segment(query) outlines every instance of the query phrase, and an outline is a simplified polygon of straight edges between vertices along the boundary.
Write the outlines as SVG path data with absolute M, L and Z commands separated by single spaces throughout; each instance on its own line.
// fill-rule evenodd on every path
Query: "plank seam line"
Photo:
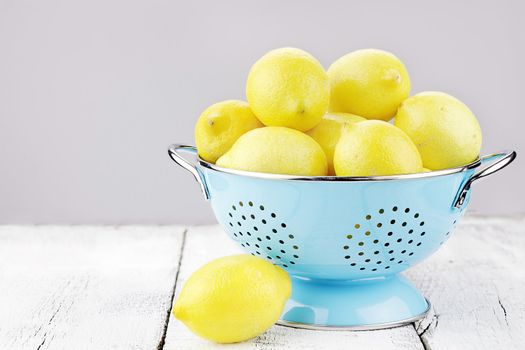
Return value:
M 425 327 L 421 333 L 419 333 L 419 327 L 416 326 L 416 323 L 413 323 L 413 326 L 416 332 L 416 333 L 420 340 L 424 349 L 425 350 L 431 350 L 430 344 L 428 343 L 424 337 L 425 333 L 432 327 L 433 329 L 437 328 L 439 321 L 439 316 L 438 314 L 434 314 L 431 320 L 427 326 Z
M 178 280 L 182 262 L 188 228 L 185 228 L 182 235 L 182 239 L 181 244 L 180 253 L 177 265 L 177 273 L 176 271 L 173 287 L 172 289 L 166 317 L 161 338 L 157 346 L 157 350 L 161 350 L 164 348 L 169 322 L 170 316 L 172 309 L 175 292 Z

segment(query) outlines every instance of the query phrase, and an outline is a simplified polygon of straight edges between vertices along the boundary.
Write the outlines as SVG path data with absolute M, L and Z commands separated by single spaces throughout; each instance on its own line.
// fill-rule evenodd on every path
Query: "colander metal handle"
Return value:
M 197 151 L 196 147 L 192 146 L 185 145 L 179 144 L 173 144 L 168 147 L 168 153 L 171 159 L 180 166 L 191 173 L 195 179 L 200 185 L 202 193 L 203 193 L 206 200 L 210 199 L 209 191 L 203 173 L 197 168 L 196 164 L 193 164 L 181 156 L 181 152 L 189 153 L 197 156 Z
M 507 150 L 484 156 L 480 159 L 481 163 L 480 170 L 478 171 L 468 179 L 458 193 L 459 193 L 455 202 L 454 207 L 458 209 L 462 206 L 467 196 L 469 190 L 473 182 L 496 172 L 502 169 L 511 163 L 515 159 L 517 155 L 515 151 Z

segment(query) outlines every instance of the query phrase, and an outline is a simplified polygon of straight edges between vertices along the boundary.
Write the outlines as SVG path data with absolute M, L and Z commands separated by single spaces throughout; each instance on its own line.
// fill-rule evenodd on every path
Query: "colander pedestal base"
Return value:
M 292 295 L 285 307 L 280 324 L 301 328 L 354 329 L 358 330 L 386 328 L 404 325 L 423 318 L 429 309 L 429 304 L 417 289 L 402 275 L 392 275 L 383 277 L 346 281 L 320 280 L 306 279 L 292 276 Z

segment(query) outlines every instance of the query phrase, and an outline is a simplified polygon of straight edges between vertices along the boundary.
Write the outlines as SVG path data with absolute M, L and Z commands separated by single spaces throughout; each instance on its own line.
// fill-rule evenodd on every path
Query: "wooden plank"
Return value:
M 178 267 L 184 229 L 180 227 L 70 227 L 28 226 L 24 227 L 2 226 L 0 232 L 0 349 L 156 349 L 163 340 L 168 312 L 171 307 L 172 296 L 175 278 Z
M 426 319 L 416 325 L 419 334 L 427 349 L 525 349 L 525 218 L 514 219 L 467 217 L 440 251 L 423 263 L 410 270 L 408 275 L 431 301 L 433 309 Z
M 294 329 L 281 326 L 274 326 L 264 334 L 251 341 L 227 346 L 232 349 L 270 349 L 274 350 L 283 349 L 299 349 L 303 350 L 326 349 L 357 349 L 424 349 L 413 327 L 409 326 L 388 330 L 360 332 L 341 332 L 317 331 Z M 219 257 L 242 252 L 221 230 L 218 226 L 203 226 L 189 229 L 186 238 L 176 290 L 176 295 L 178 295 L 183 284 L 194 271 L 207 262 Z M 171 315 L 164 349 L 170 350 L 201 349 L 206 350 L 224 348 L 224 347 L 199 338 L 193 334 L 180 322 Z

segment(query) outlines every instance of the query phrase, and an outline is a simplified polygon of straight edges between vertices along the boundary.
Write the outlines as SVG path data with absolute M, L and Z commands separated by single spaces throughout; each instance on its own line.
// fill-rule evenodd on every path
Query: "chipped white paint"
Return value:
M 423 263 L 410 270 L 407 274 L 431 301 L 434 308 L 426 319 L 416 325 L 422 340 L 429 349 L 525 349 L 525 219 L 503 219 L 499 218 L 485 219 L 473 217 L 467 217 L 452 236 L 443 249 Z
M 124 227 L 120 228 L 104 227 L 16 227 L 2 226 L 0 230 L 0 349 L 6 350 L 33 349 L 156 349 L 162 338 L 170 304 L 181 245 L 183 228 L 171 227 Z
M 281 326 L 274 326 L 267 332 L 254 340 L 238 344 L 228 346 L 228 348 L 245 350 L 250 349 L 298 349 L 305 350 L 328 349 L 332 350 L 345 349 L 351 349 L 355 350 L 362 349 L 424 349 L 413 327 L 409 326 L 388 330 L 364 332 L 339 332 L 300 330 Z M 177 296 L 186 279 L 199 267 L 205 263 L 221 256 L 233 254 L 241 252 L 234 242 L 227 237 L 218 226 L 189 228 L 186 238 L 185 248 L 183 253 L 176 291 Z M 224 347 L 201 339 L 194 335 L 180 322 L 171 315 L 164 350 L 171 350 L 218 349 Z
M 178 295 L 185 280 L 201 265 L 217 257 L 240 252 L 239 248 L 216 226 L 190 228 L 184 237 L 182 227 L 27 227 L 0 226 L 0 349 L 156 349 L 160 346 L 168 350 L 233 348 L 238 349 L 470 349 L 525 349 L 525 218 L 491 218 L 467 217 L 439 252 L 406 273 L 432 302 L 434 311 L 424 320 L 412 326 L 380 331 L 350 332 L 309 331 L 276 326 L 252 341 L 228 346 L 217 345 L 198 338 L 170 315 L 166 335 L 166 322 L 178 269 L 181 264 L 176 291 Z M 183 244 L 182 259 L 179 254 Z

